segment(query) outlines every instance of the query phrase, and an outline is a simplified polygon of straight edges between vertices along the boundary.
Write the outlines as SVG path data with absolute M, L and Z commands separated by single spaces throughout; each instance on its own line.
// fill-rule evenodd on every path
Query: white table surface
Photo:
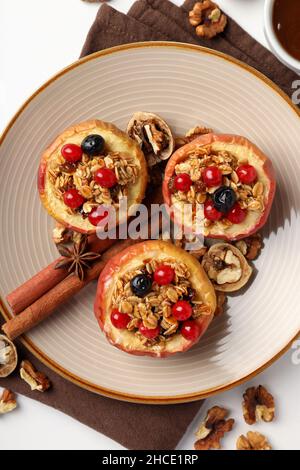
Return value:
M 39 86 L 52 75 L 78 57 L 87 33 L 95 17 L 98 5 L 86 3 L 79 0 L 13 0 L 0 0 L 0 128 L 1 131 L 25 99 Z M 18 396 L 18 409 L 11 413 L 0 417 L 0 449 L 123 449 L 119 444 L 51 408 L 24 397 Z M 255 429 L 264 433 L 269 439 L 275 449 L 300 449 L 300 408 L 299 404 L 300 388 L 300 340 L 297 349 L 290 351 L 266 371 L 247 385 L 264 384 L 271 390 L 276 399 L 276 419 L 273 423 L 256 425 Z M 180 443 L 177 449 L 193 449 L 194 433 L 206 410 L 217 403 L 231 409 L 231 414 L 236 420 L 235 429 L 223 439 L 224 449 L 234 449 L 237 436 L 250 430 L 243 420 L 241 409 L 241 399 L 245 384 L 230 391 L 208 399 Z M 219 0 L 220 6 L 235 19 L 251 34 L 258 40 L 265 44 L 262 26 L 263 0 Z M 126 12 L 134 0 L 112 0 L 110 4 L 120 11 Z M 172 0 L 175 4 L 180 5 L 182 0 Z

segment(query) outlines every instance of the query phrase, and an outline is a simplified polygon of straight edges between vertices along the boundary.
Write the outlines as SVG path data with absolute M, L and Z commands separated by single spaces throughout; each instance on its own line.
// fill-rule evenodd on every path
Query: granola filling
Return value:
M 172 312 L 172 308 L 179 301 L 184 300 L 188 302 L 192 308 L 192 314 L 189 320 L 195 320 L 202 316 L 211 315 L 212 312 L 211 308 L 200 300 L 196 300 L 196 293 L 190 281 L 190 273 L 186 265 L 171 258 L 167 258 L 162 261 L 150 259 L 145 259 L 142 264 L 135 269 L 127 272 L 119 278 L 116 282 L 112 297 L 111 310 L 115 309 L 124 314 L 126 314 L 131 318 L 126 328 L 138 337 L 143 345 L 152 345 L 166 342 L 171 340 L 175 334 L 180 333 L 181 322 L 175 318 Z M 151 280 L 151 288 L 144 297 L 135 295 L 132 289 L 132 280 L 139 275 L 147 275 Z M 174 270 L 174 277 L 172 283 L 165 285 L 160 285 L 154 280 L 153 275 L 162 264 L 168 266 Z M 159 334 L 154 338 L 150 339 L 144 336 L 139 330 L 141 323 L 146 328 L 150 330 L 159 329 Z
M 79 212 L 83 218 L 87 217 L 93 209 L 101 205 L 112 205 L 117 209 L 120 203 L 120 199 L 128 195 L 128 186 L 136 182 L 139 174 L 139 169 L 130 155 L 123 153 L 116 152 L 110 153 L 103 155 L 91 157 L 84 154 L 79 162 L 73 163 L 69 163 L 60 155 L 50 163 L 50 167 L 48 172 L 49 178 L 55 189 L 55 196 L 62 201 L 66 192 L 73 189 L 77 190 L 80 195 L 83 199 L 83 203 L 80 207 L 75 209 L 66 205 L 67 212 L 72 215 Z M 106 168 L 114 172 L 116 179 L 116 183 L 112 188 L 103 187 L 95 181 L 94 176 L 97 170 Z
M 177 164 L 175 168 L 175 173 L 169 184 L 169 188 L 172 194 L 171 199 L 174 205 L 184 202 L 192 204 L 193 223 L 196 223 L 196 207 L 200 204 L 208 204 L 209 200 L 213 203 L 216 191 L 220 188 L 230 188 L 234 194 L 236 202 L 245 215 L 248 211 L 255 212 L 264 212 L 264 197 L 265 189 L 264 184 L 256 179 L 252 183 L 246 184 L 241 181 L 237 171 L 240 165 L 248 165 L 248 160 L 244 157 L 242 161 L 230 152 L 226 150 L 216 150 L 209 146 L 198 147 L 191 151 L 185 160 Z M 225 230 L 238 222 L 229 220 L 228 213 L 222 212 L 218 220 L 212 220 L 205 216 L 205 210 L 202 222 L 205 228 L 214 226 Z M 218 169 L 222 175 L 219 184 L 214 186 L 207 185 L 203 176 L 203 171 L 209 167 L 213 167 Z M 176 189 L 176 176 L 183 174 L 189 175 L 191 182 L 189 189 L 186 191 Z

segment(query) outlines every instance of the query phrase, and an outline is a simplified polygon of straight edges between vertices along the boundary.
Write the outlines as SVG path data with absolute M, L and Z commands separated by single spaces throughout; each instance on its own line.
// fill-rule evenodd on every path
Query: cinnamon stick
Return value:
M 52 289 L 64 279 L 68 276 L 67 270 L 59 269 L 54 269 L 57 263 L 63 259 L 60 257 L 44 268 L 30 279 L 10 293 L 5 297 L 14 315 L 17 315 L 35 302 L 47 292 Z M 113 245 L 118 240 L 106 239 L 102 240 L 94 236 L 89 247 L 89 251 L 100 253 L 102 253 Z M 161 204 L 163 200 L 160 187 L 147 198 L 146 206 L 150 208 L 152 204 Z
M 127 247 L 132 245 L 141 241 L 140 239 L 136 240 L 129 239 L 120 241 L 106 239 L 105 241 L 114 243 L 111 247 L 104 252 L 100 260 L 95 263 L 88 271 L 84 280 L 82 281 L 75 275 L 69 275 L 26 308 L 18 315 L 17 315 L 3 325 L 2 329 L 9 338 L 14 339 L 28 331 L 50 316 L 53 311 L 82 289 L 90 282 L 98 277 L 100 273 L 109 259 Z M 166 227 L 168 227 L 168 219 L 160 217 L 157 229 L 157 235 Z M 153 205 L 155 200 L 161 200 L 161 194 L 159 191 L 152 200 Z M 151 225 L 148 225 L 148 237 L 151 238 Z M 144 223 L 148 223 L 150 216 L 149 213 Z M 100 242 L 98 239 L 95 243 Z
M 23 311 L 18 315 L 14 317 L 3 325 L 2 329 L 7 336 L 12 340 L 25 333 L 30 329 L 36 326 L 41 322 L 50 316 L 52 312 L 66 301 L 77 293 L 93 280 L 97 279 L 100 273 L 109 259 L 122 250 L 131 245 L 138 242 L 137 240 L 128 239 L 116 243 L 106 251 L 105 251 L 100 260 L 95 263 L 88 272 L 84 281 L 80 281 L 78 277 L 73 275 L 68 276 Z
M 68 276 L 67 270 L 59 269 L 55 269 L 56 264 L 64 258 L 60 257 L 54 261 L 12 292 L 6 296 L 6 300 L 15 316 L 32 304 Z M 105 240 L 95 239 L 90 246 L 90 251 L 102 253 L 116 242 L 116 240 L 105 239 Z

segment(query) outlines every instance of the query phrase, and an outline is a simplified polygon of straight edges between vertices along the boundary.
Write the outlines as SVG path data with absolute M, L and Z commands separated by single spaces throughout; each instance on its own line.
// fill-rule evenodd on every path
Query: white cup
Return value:
M 264 13 L 264 25 L 265 35 L 269 45 L 272 51 L 280 61 L 290 68 L 299 73 L 300 71 L 300 61 L 296 59 L 292 56 L 284 49 L 276 35 L 273 25 L 273 12 L 275 0 L 265 0 Z M 300 1 L 296 0 L 294 1 Z

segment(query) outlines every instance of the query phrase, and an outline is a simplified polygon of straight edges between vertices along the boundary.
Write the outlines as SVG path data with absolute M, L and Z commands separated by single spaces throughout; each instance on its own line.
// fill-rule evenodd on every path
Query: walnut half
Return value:
M 263 244 L 262 237 L 260 233 L 257 233 L 253 235 L 242 240 L 235 242 L 235 245 L 242 253 L 248 260 L 255 260 L 259 255 L 263 246 Z
M 248 431 L 247 436 L 241 435 L 238 439 L 236 445 L 237 450 L 271 450 L 272 448 L 269 443 L 266 437 L 260 433 L 256 432 Z
M 67 241 L 67 236 L 68 229 L 60 223 L 56 222 L 55 226 L 53 229 L 52 234 L 52 238 L 55 244 L 65 243 Z
M 28 360 L 24 360 L 21 364 L 20 371 L 20 375 L 23 380 L 30 386 L 32 391 L 37 390 L 43 392 L 50 388 L 51 384 L 49 380 L 44 373 L 38 372 Z
M 14 393 L 7 389 L 4 389 L 4 390 L 0 399 L 0 414 L 5 414 L 14 410 L 17 406 L 17 404 Z
M 231 431 L 234 424 L 234 419 L 225 419 L 228 414 L 228 410 L 217 406 L 213 406 L 207 413 L 205 420 L 201 424 L 196 434 L 197 440 L 194 445 L 195 450 L 201 450 L 218 449 L 221 447 L 220 442 L 223 437 L 225 433 Z
M 226 292 L 233 292 L 242 288 L 248 281 L 252 273 L 252 269 L 239 249 L 232 245 L 227 243 L 218 243 L 213 245 L 203 257 L 202 266 L 213 283 L 216 290 Z
M 11 340 L 9 340 L 5 335 L 0 335 L 0 377 L 6 377 L 10 375 L 15 369 L 17 365 L 18 358 L 16 349 L 14 345 Z
M 196 27 L 196 32 L 197 36 L 206 38 L 210 39 L 214 37 L 218 34 L 224 31 L 227 23 L 227 18 L 225 14 L 223 14 L 218 5 L 210 0 L 204 0 L 200 2 L 196 2 L 193 8 L 189 13 L 189 21 L 192 26 Z
M 243 395 L 244 400 L 243 403 L 243 412 L 244 418 L 247 424 L 251 425 L 255 423 L 260 420 L 267 422 L 273 421 L 275 413 L 275 404 L 273 396 L 268 392 L 266 388 L 261 385 L 257 387 L 249 387 Z
M 128 123 L 127 130 L 128 135 L 138 143 L 143 151 L 147 160 L 149 166 L 151 167 L 164 160 L 168 159 L 174 151 L 175 145 L 175 141 L 171 130 L 166 122 L 159 116 L 155 114 L 146 112 L 136 112 Z
M 213 129 L 204 127 L 204 126 L 199 125 L 195 127 L 188 130 L 185 136 L 179 136 L 175 138 L 175 148 L 177 149 L 191 142 L 195 139 L 202 136 L 202 135 L 206 135 L 212 133 L 213 133 Z

